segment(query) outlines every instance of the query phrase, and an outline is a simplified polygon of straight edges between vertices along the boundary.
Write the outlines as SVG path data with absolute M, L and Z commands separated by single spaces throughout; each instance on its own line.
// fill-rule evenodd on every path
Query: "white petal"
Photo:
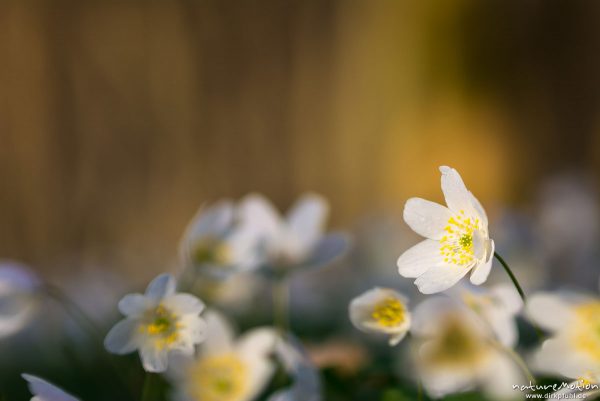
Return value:
M 497 300 L 508 313 L 515 315 L 520 312 L 523 307 L 523 301 L 514 286 L 510 284 L 501 284 L 493 287 L 490 291 Z
M 332 263 L 342 256 L 349 248 L 351 241 L 349 235 L 342 233 L 331 233 L 321 238 L 315 246 L 310 256 L 303 264 L 312 268 L 318 268 L 330 265 Z
M 516 345 L 518 338 L 518 332 L 514 316 L 510 314 L 505 310 L 497 307 L 487 307 L 484 313 L 484 317 L 490 325 L 499 342 L 507 347 L 513 347 Z
M 415 280 L 415 283 L 422 294 L 431 294 L 441 292 L 446 290 L 454 285 L 472 269 L 468 267 L 447 264 L 445 265 L 441 265 L 433 266 Z
M 319 239 L 322 235 L 325 223 L 329 210 L 329 206 L 326 200 L 321 196 L 314 194 L 308 194 L 300 198 L 292 208 L 287 217 L 287 222 L 289 229 L 293 232 L 305 251 L 311 248 Z
M 230 351 L 233 346 L 233 330 L 228 322 L 223 315 L 213 310 L 208 310 L 204 315 L 204 319 L 206 323 L 206 337 L 202 345 L 203 352 L 208 353 L 221 353 Z
M 487 261 L 485 261 L 476 266 L 475 267 L 470 277 L 470 281 L 475 285 L 480 285 L 486 281 L 490 273 L 493 262 L 493 257 L 489 255 Z M 491 251 L 491 255 L 493 255 L 495 247 L 494 241 L 490 240 L 489 244 Z
M 472 196 L 466 187 L 459 173 L 454 169 L 446 166 L 442 166 L 439 171 L 442 173 L 441 182 L 441 186 L 449 209 L 455 213 L 459 214 L 462 209 L 467 215 L 472 216 L 476 214 L 471 201 Z
M 390 337 L 389 341 L 389 345 L 392 346 L 394 346 L 400 343 L 405 337 L 408 331 L 404 331 L 402 332 L 397 334 Z
M 161 274 L 154 279 L 149 285 L 146 290 L 145 296 L 156 302 L 160 301 L 161 299 L 174 294 L 176 286 L 176 282 L 174 278 L 171 274 Z
M 186 347 L 191 347 L 202 342 L 206 339 L 208 330 L 206 321 L 202 318 L 196 315 L 192 314 L 188 314 L 180 318 L 180 322 L 182 326 L 181 332 L 180 334 Z
M 139 321 L 132 319 L 124 319 L 119 322 L 110 330 L 105 339 L 104 344 L 105 347 L 109 352 L 117 354 L 125 354 L 133 352 L 137 348 L 139 343 L 137 334 L 138 334 Z
M 233 222 L 234 218 L 234 206 L 232 201 L 228 200 L 222 200 L 208 208 L 201 207 L 191 222 L 188 228 L 188 235 L 189 239 L 197 238 L 206 235 L 214 235 L 219 236 L 225 231 L 226 231 Z
M 263 357 L 267 356 L 274 351 L 274 349 L 278 336 L 275 330 L 268 328 L 258 328 L 250 331 L 239 339 L 236 345 L 237 351 L 244 355 L 257 355 Z
M 525 378 L 516 364 L 510 357 L 497 351 L 485 370 L 482 380 L 485 392 L 490 395 L 495 399 L 503 400 L 504 399 L 514 399 L 516 395 L 516 391 L 511 386 L 516 385 L 527 384 Z
M 569 378 L 574 378 L 586 377 L 587 373 L 598 368 L 597 362 L 584 353 L 577 352 L 572 343 L 572 338 L 565 336 L 560 336 L 545 341 L 540 349 L 535 356 L 534 365 L 538 370 L 549 373 L 559 374 Z
M 569 325 L 575 315 L 569 305 L 558 296 L 548 293 L 539 293 L 531 297 L 527 303 L 526 307 L 527 315 L 542 328 L 552 331 L 559 331 L 564 327 Z
M 472 205 L 480 220 L 485 228 L 487 228 L 488 224 L 488 218 L 486 213 L 484 209 L 478 199 L 470 192 L 469 192 Z
M 247 195 L 240 203 L 239 208 L 240 217 L 245 220 L 244 224 L 251 224 L 255 226 L 257 231 L 268 240 L 278 237 L 281 233 L 283 225 L 282 218 L 274 207 L 266 198 L 261 195 L 255 194 Z
M 440 242 L 428 239 L 421 242 L 404 252 L 399 258 L 397 262 L 397 266 L 400 274 L 404 277 L 411 278 L 417 277 L 423 274 L 430 268 L 444 264 L 442 256 L 440 252 Z
M 248 385 L 248 389 L 246 393 L 243 397 L 240 397 L 239 401 L 249 401 L 255 399 L 258 394 L 264 389 L 275 370 L 274 364 L 268 358 L 253 358 L 255 359 L 245 361 L 249 364 L 249 372 L 250 376 Z
M 183 293 L 177 293 L 164 299 L 161 303 L 167 308 L 178 315 L 189 314 L 193 314 L 197 315 L 201 313 L 204 309 L 204 303 L 194 295 Z
M 150 301 L 142 294 L 128 294 L 120 300 L 118 304 L 118 308 L 121 313 L 126 316 L 136 317 L 141 315 L 149 309 L 152 306 Z
M 44 380 L 32 375 L 26 374 L 22 374 L 22 377 L 27 381 L 30 392 L 35 396 L 33 399 L 37 399 L 41 401 L 77 401 L 79 400 L 56 386 Z
M 428 298 L 416 306 L 413 312 L 411 332 L 418 336 L 428 337 L 434 335 L 438 330 L 439 325 L 443 323 L 440 317 L 456 308 L 456 305 L 454 300 L 446 296 L 434 296 Z
M 405 221 L 411 228 L 415 232 L 424 237 L 435 240 L 441 239 L 444 235 L 444 230 L 453 214 L 449 209 L 436 203 L 419 198 L 410 198 L 405 205 L 403 215 Z
M 143 346 L 140 350 L 140 355 L 143 367 L 145 371 L 158 373 L 166 371 L 168 366 L 168 356 L 169 350 L 165 349 L 159 349 L 152 344 L 148 343 Z

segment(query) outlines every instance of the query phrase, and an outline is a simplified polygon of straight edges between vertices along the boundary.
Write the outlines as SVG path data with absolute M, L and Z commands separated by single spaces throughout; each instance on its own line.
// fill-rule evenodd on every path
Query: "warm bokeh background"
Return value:
M 366 213 L 379 210 L 400 211 L 405 198 L 413 194 L 440 199 L 436 167 L 446 163 L 459 169 L 475 193 L 493 210 L 497 204 L 527 205 L 535 195 L 541 179 L 566 171 L 598 183 L 600 164 L 600 24 L 600 4 L 584 1 L 414 1 L 299 1 L 295 2 L 147 1 L 104 2 L 7 1 L 0 8 L 0 255 L 26 261 L 40 268 L 67 272 L 80 266 L 109 264 L 121 270 L 142 268 L 155 272 L 171 260 L 183 226 L 201 202 L 260 190 L 284 208 L 301 192 L 314 189 L 331 199 L 335 226 L 349 226 Z

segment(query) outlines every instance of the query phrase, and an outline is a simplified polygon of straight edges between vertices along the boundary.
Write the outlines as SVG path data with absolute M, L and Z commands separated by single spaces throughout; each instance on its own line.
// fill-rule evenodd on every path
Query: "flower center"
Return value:
M 447 233 L 440 239 L 440 253 L 444 258 L 444 262 L 462 266 L 468 266 L 475 259 L 473 241 L 473 232 L 479 229 L 480 221 L 476 218 L 466 217 L 462 209 L 459 214 L 450 218 L 444 230 Z
M 158 305 L 155 309 L 148 312 L 145 317 L 144 322 L 140 327 L 140 332 L 149 336 L 150 336 L 155 346 L 160 349 L 166 348 L 178 340 L 179 336 L 178 331 L 181 327 L 179 320 L 171 311 L 162 305 Z
M 231 256 L 231 252 L 228 246 L 222 241 L 213 237 L 209 237 L 199 240 L 195 247 L 192 256 L 194 262 L 199 265 L 205 264 L 224 265 L 230 264 Z
M 596 360 L 600 362 L 600 301 L 595 301 L 583 304 L 576 307 L 576 314 L 579 318 L 579 322 L 574 339 L 577 349 L 589 355 Z
M 482 358 L 487 354 L 484 343 L 472 333 L 470 329 L 457 317 L 449 317 L 445 326 L 441 330 L 440 337 L 436 342 L 432 352 L 428 358 L 428 362 L 436 364 L 453 365 L 462 365 L 471 366 Z
M 201 359 L 190 369 L 188 377 L 188 390 L 193 400 L 201 401 L 234 401 L 240 399 L 247 391 L 247 376 L 248 374 L 246 365 L 234 354 L 226 354 L 206 357 Z
M 372 313 L 372 316 L 380 326 L 387 327 L 393 327 L 402 323 L 405 319 L 405 309 L 402 303 L 395 298 L 387 298 L 376 305 Z

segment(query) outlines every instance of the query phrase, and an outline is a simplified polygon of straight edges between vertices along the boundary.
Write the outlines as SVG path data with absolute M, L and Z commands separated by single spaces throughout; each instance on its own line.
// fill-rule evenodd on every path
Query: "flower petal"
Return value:
M 488 259 L 474 267 L 471 274 L 470 279 L 471 283 L 475 285 L 479 285 L 485 282 L 489 275 L 493 262 L 493 257 L 488 254 Z M 493 255 L 495 247 L 494 241 L 490 239 L 491 255 Z
M 283 224 L 281 216 L 268 199 L 261 195 L 257 194 L 250 194 L 243 199 L 240 203 L 239 208 L 240 217 L 244 220 L 244 224 L 251 224 L 255 226 L 257 231 L 260 232 L 262 237 L 270 240 L 279 236 L 282 230 Z
M 290 229 L 295 235 L 304 251 L 308 250 L 317 243 L 322 234 L 325 223 L 329 210 L 329 206 L 326 200 L 321 196 L 314 194 L 307 194 L 299 199 L 292 208 L 287 217 L 287 223 Z
M 203 315 L 206 323 L 206 336 L 202 348 L 203 352 L 212 354 L 215 353 L 229 352 L 233 346 L 233 337 L 234 335 L 233 330 L 228 322 L 223 315 L 213 310 L 209 310 Z
M 472 204 L 472 196 L 466 187 L 459 173 L 455 169 L 445 166 L 440 166 L 440 172 L 442 173 L 441 182 L 442 191 L 443 191 L 448 208 L 455 213 L 459 213 L 462 209 L 467 215 L 472 216 L 476 213 L 475 209 Z
M 42 379 L 32 375 L 26 374 L 22 374 L 22 376 L 28 383 L 28 387 L 30 391 L 35 397 L 31 400 L 48 401 L 79 401 L 79 400 L 56 386 Z
M 424 294 L 431 294 L 441 292 L 446 290 L 454 285 L 472 269 L 468 267 L 448 264 L 444 265 L 431 266 L 428 270 L 416 279 L 415 282 L 420 292 Z
M 153 372 L 158 373 L 166 371 L 168 366 L 169 349 L 160 349 L 155 346 L 151 342 L 143 346 L 140 350 L 140 356 L 144 370 L 148 372 Z
M 404 252 L 399 258 L 397 262 L 398 270 L 403 277 L 412 278 L 418 277 L 424 273 L 430 268 L 434 266 L 438 266 L 443 264 L 443 259 L 440 252 L 440 242 L 428 239 L 421 242 Z
M 532 296 L 527 303 L 526 308 L 527 315 L 542 328 L 554 332 L 561 330 L 563 327 L 568 326 L 574 317 L 574 313 L 568 304 L 559 296 L 548 293 L 540 293 Z
M 410 198 L 405 205 L 403 215 L 405 221 L 411 228 L 415 232 L 424 237 L 435 240 L 441 239 L 444 235 L 444 228 L 453 214 L 449 209 L 436 203 L 419 198 Z
M 104 341 L 104 346 L 109 352 L 122 355 L 133 352 L 138 346 L 138 340 L 137 336 L 138 330 L 138 321 L 131 319 L 123 319 L 112 328 L 107 335 Z
M 141 315 L 151 306 L 149 301 L 144 295 L 140 294 L 128 294 L 121 299 L 118 304 L 118 308 L 121 313 L 126 316 L 136 317 Z
M 493 358 L 488 364 L 482 377 L 483 387 L 486 393 L 493 397 L 493 399 L 506 400 L 515 399 L 515 393 L 512 386 L 518 384 L 525 384 L 525 378 L 516 364 L 509 356 L 504 354 L 497 350 Z
M 154 279 L 149 285 L 146 290 L 145 296 L 156 302 L 160 301 L 161 299 L 174 294 L 176 287 L 176 282 L 174 278 L 171 274 L 161 274 Z
M 272 352 L 273 352 L 278 338 L 276 331 L 270 328 L 258 328 L 250 331 L 242 336 L 237 342 L 236 347 L 241 354 L 246 355 L 258 355 L 265 357 Z
M 198 315 L 204 310 L 205 306 L 203 302 L 195 296 L 190 294 L 184 293 L 175 293 L 177 294 L 168 297 L 163 300 L 162 304 L 169 309 L 179 315 L 190 314 Z
M 351 240 L 347 234 L 343 233 L 331 233 L 321 238 L 315 246 L 310 256 L 302 265 L 313 268 L 318 268 L 330 265 L 345 253 L 349 247 Z

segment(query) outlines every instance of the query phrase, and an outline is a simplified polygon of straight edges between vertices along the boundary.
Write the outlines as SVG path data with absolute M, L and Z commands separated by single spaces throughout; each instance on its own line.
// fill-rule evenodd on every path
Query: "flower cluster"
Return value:
M 223 200 L 199 210 L 185 230 L 179 245 L 179 274 L 162 273 L 151 281 L 143 293 L 125 294 L 116 307 L 123 316 L 104 336 L 104 349 L 113 355 L 138 354 L 147 382 L 159 375 L 169 400 L 186 401 L 321 401 L 323 388 L 318 370 L 290 326 L 287 287 L 297 273 L 330 265 L 349 248 L 349 238 L 345 233 L 325 231 L 330 206 L 321 195 L 305 194 L 282 216 L 264 196 L 253 193 L 237 201 Z M 383 336 L 391 348 L 407 346 L 408 364 L 421 401 L 421 385 L 429 398 L 437 399 L 452 394 L 479 390 L 492 400 L 523 399 L 524 393 L 516 389 L 535 389 L 536 380 L 529 367 L 538 375 L 567 377 L 572 383 L 553 395 L 565 398 L 570 395 L 593 396 L 600 393 L 600 296 L 572 293 L 538 293 L 527 299 L 514 273 L 497 251 L 490 234 L 488 216 L 479 201 L 467 188 L 458 172 L 450 167 L 441 167 L 441 186 L 446 206 L 415 197 L 405 203 L 403 217 L 409 228 L 426 239 L 401 254 L 396 261 L 399 275 L 413 280 L 420 294 L 411 297 L 390 285 L 370 289 L 352 299 L 348 306 L 349 321 L 361 332 Z M 57 288 L 44 282 L 23 265 L 9 261 L 0 263 L 0 337 L 7 337 L 23 329 L 48 297 L 61 303 L 72 316 L 86 320 L 86 314 Z M 231 320 L 214 305 L 207 306 L 199 297 L 196 283 L 215 286 L 254 274 L 269 283 L 273 290 L 273 326 L 254 327 L 237 337 Z M 23 374 L 35 401 L 77 401 L 75 397 L 34 375 Z M 538 333 L 540 344 L 530 358 L 522 358 L 518 318 L 525 318 L 529 323 L 520 322 L 532 333 Z M 483 286 L 490 275 L 494 258 L 502 265 L 512 283 Z M 153 386 L 147 384 L 141 396 L 146 401 Z

